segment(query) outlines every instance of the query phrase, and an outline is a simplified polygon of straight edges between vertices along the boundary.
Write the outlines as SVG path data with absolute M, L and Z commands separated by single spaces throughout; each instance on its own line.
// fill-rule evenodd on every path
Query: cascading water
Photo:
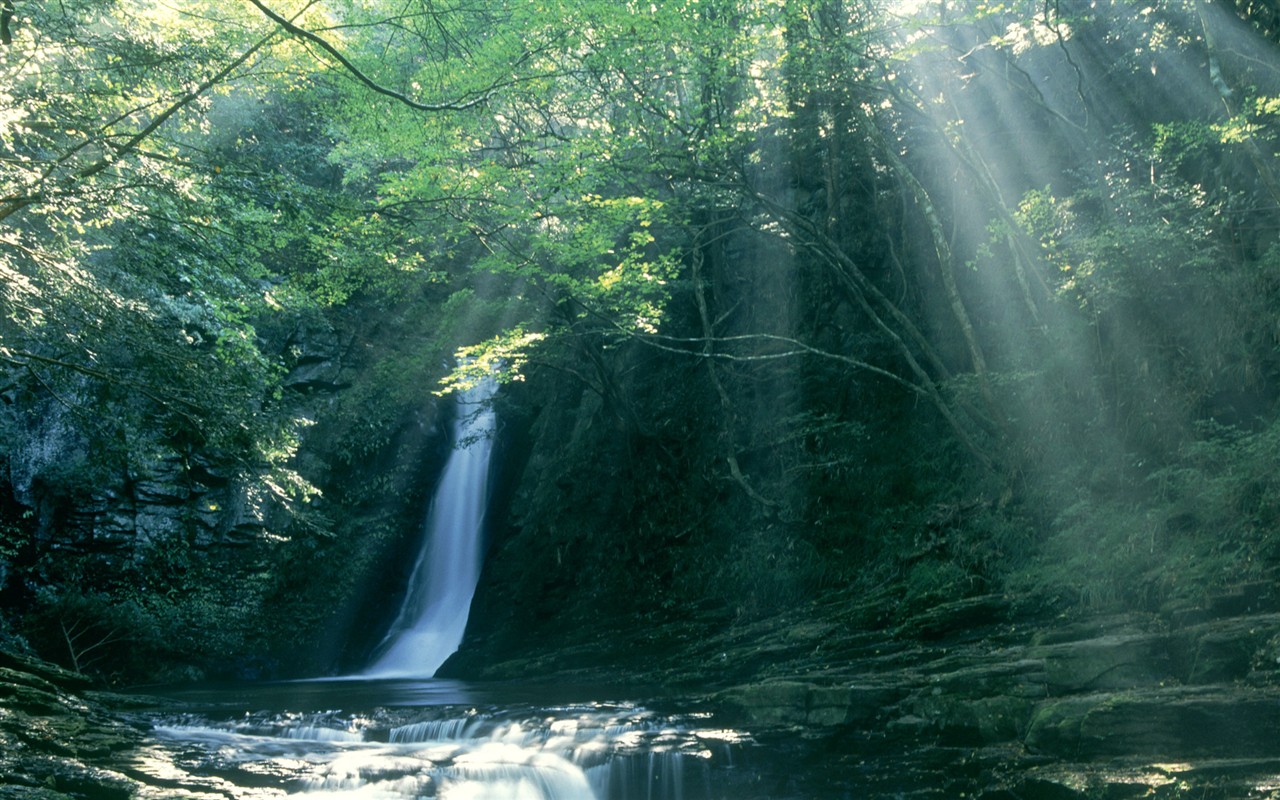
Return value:
M 423 544 L 409 581 L 409 588 L 396 619 L 384 643 L 385 649 L 364 673 L 367 678 L 431 677 L 458 647 L 465 631 L 470 606 L 480 574 L 482 529 L 488 494 L 488 472 L 496 419 L 490 402 L 496 390 L 496 381 L 489 377 L 457 399 L 457 417 L 453 426 L 454 445 L 434 495 L 424 527 Z
M 134 766 L 142 773 L 164 777 L 171 786 L 193 791 L 171 796 L 249 800 L 282 796 L 363 800 L 699 800 L 741 799 L 753 776 L 737 770 L 735 755 L 750 743 L 739 733 L 704 726 L 708 719 L 699 715 L 670 718 L 628 704 L 597 704 L 479 710 L 460 707 L 417 710 L 380 709 L 366 715 L 329 712 L 254 713 L 223 721 L 190 715 L 156 718 L 150 745 L 139 754 Z

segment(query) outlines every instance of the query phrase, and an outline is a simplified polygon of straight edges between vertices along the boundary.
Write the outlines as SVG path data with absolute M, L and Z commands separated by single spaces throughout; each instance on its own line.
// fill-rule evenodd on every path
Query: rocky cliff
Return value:
M 302 316 L 262 330 L 259 347 L 279 360 L 282 371 L 270 414 L 286 420 L 289 436 L 271 443 L 279 452 L 260 453 L 260 442 L 202 441 L 169 432 L 146 417 L 108 426 L 91 413 L 102 386 L 79 381 L 84 397 L 15 382 L 9 385 L 0 422 L 11 433 L 0 446 L 0 603 L 5 611 L 0 637 L 22 638 L 46 658 L 121 683 L 326 672 L 359 662 L 403 583 L 398 553 L 414 546 L 419 521 L 445 446 L 438 401 L 427 391 L 442 369 L 426 348 L 391 378 L 399 385 L 391 390 L 370 373 L 386 369 L 387 349 L 375 345 L 384 320 L 353 313 Z

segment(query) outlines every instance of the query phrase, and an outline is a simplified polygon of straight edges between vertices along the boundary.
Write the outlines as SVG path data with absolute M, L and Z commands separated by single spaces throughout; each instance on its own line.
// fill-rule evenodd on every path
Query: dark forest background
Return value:
M 883 613 L 911 613 L 943 601 L 1001 593 L 1032 613 L 1174 608 L 1230 583 L 1272 578 L 1280 561 L 1280 248 L 1280 58 L 1280 14 L 1267 2 L 937 3 L 911 6 L 837 0 L 690 0 L 650 4 L 574 0 L 466 2 L 14 2 L 0 56 L 0 642 L 119 683 L 327 673 L 358 668 L 392 614 L 447 442 L 448 393 L 492 369 L 504 382 L 488 559 L 465 652 L 475 663 L 678 624 L 742 625 L 818 603 L 882 601 Z

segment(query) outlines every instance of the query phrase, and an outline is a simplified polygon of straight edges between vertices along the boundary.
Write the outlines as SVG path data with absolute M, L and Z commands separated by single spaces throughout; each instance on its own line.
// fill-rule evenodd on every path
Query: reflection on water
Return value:
M 662 714 L 629 702 L 550 702 L 550 696 L 582 696 L 584 687 L 520 686 L 474 686 L 452 681 L 311 681 L 167 693 L 184 707 L 182 714 L 158 710 L 151 713 L 152 733 L 135 766 L 167 789 L 156 797 L 307 798 L 440 798 L 447 800 L 701 800 L 728 796 L 723 776 L 734 771 L 748 740 L 741 732 L 717 729 L 706 714 Z
M 151 692 L 159 697 L 177 701 L 186 709 L 269 711 L 318 711 L 336 708 L 367 709 L 378 707 L 412 708 L 438 706 L 568 705 L 594 702 L 599 699 L 651 696 L 658 693 L 653 687 L 645 686 L 537 681 L 472 683 L 438 678 L 370 679 L 354 676 L 289 681 L 172 687 Z
M 536 696 L 536 690 L 502 685 L 476 690 L 464 682 L 440 679 L 366 680 L 350 678 L 327 678 L 323 679 L 170 688 L 159 692 L 159 696 L 178 701 L 185 707 L 193 709 L 240 709 L 248 711 L 317 711 L 338 708 L 413 707 L 515 702 Z

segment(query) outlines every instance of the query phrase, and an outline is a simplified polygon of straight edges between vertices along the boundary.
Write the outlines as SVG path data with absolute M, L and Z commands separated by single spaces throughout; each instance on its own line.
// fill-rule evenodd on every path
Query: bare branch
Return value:
M 707 357 L 713 354 L 713 330 L 701 270 L 703 258 L 703 246 L 695 241 L 691 254 L 693 286 L 703 332 L 702 353 L 709 378 L 720 399 L 726 433 L 727 450 L 725 459 L 734 480 L 752 500 L 768 508 L 780 508 L 779 503 L 759 493 L 750 483 L 742 472 L 734 443 L 735 439 L 731 399 L 716 369 L 714 361 Z

